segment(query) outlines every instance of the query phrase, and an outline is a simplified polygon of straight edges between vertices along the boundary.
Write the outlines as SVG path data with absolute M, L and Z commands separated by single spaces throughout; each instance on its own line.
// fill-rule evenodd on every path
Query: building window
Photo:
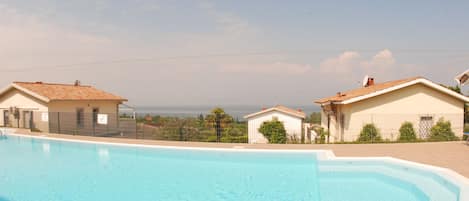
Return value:
M 84 109 L 82 108 L 77 108 L 76 113 L 76 123 L 78 128 L 83 128 L 84 126 Z
M 93 123 L 96 125 L 98 121 L 98 118 L 99 108 L 93 108 L 92 112 L 93 118 Z
M 419 126 L 419 130 L 420 138 L 425 139 L 430 136 L 430 131 L 433 125 L 433 117 L 431 116 L 421 116 L 420 119 Z

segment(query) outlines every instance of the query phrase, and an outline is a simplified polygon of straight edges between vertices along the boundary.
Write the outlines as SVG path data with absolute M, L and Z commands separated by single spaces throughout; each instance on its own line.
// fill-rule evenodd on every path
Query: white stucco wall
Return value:
M 248 139 L 249 143 L 268 143 L 267 139 L 258 130 L 263 122 L 270 121 L 275 117 L 281 122 L 283 123 L 289 139 L 293 136 L 296 136 L 296 139 L 301 140 L 302 130 L 302 124 L 303 120 L 300 118 L 284 113 L 276 111 L 271 111 L 252 117 L 248 119 Z
M 419 134 L 420 117 L 425 116 L 431 116 L 433 119 L 433 126 L 441 117 L 451 122 L 453 130 L 457 136 L 461 137 L 463 133 L 464 119 L 464 102 L 451 96 L 433 89 L 422 84 L 417 84 L 392 92 L 358 102 L 346 105 L 341 105 L 338 107 L 339 115 L 344 115 L 344 125 L 340 125 L 339 118 L 332 117 L 331 124 L 331 142 L 336 141 L 353 141 L 357 139 L 364 124 L 374 123 L 380 131 L 381 136 L 385 139 L 396 140 L 399 136 L 399 129 L 402 123 L 406 121 L 411 121 L 418 136 Z M 322 125 L 327 129 L 327 119 L 322 119 Z
M 75 101 L 52 101 L 48 103 L 38 99 L 16 89 L 12 89 L 0 96 L 0 126 L 4 126 L 4 110 L 9 110 L 10 107 L 15 107 L 19 108 L 20 114 L 19 122 L 14 118 L 13 113 L 9 115 L 10 122 L 9 126 L 24 128 L 24 111 L 33 111 L 32 115 L 34 127 L 44 132 L 49 132 L 50 121 L 58 118 L 57 112 L 61 113 L 60 120 L 68 120 L 60 123 L 63 124 L 68 122 L 73 128 L 76 123 L 76 114 L 77 108 L 84 108 L 85 118 L 89 120 L 92 118 L 92 112 L 93 108 L 99 108 L 99 113 L 104 113 L 108 114 L 108 118 L 109 126 L 115 126 L 118 122 L 118 109 L 119 101 L 89 101 L 85 100 Z M 42 121 L 42 113 L 46 113 L 49 117 L 49 121 Z M 84 126 L 90 126 L 90 121 L 86 121 Z
M 19 127 L 23 127 L 24 123 L 22 119 L 23 119 L 24 111 L 32 111 L 37 113 L 42 112 L 48 112 L 47 103 L 15 89 L 11 89 L 0 97 L 0 125 L 3 126 L 5 122 L 4 121 L 4 111 L 11 107 L 15 107 L 19 108 L 20 116 Z M 18 121 L 14 120 L 13 114 L 10 114 L 10 125 L 14 127 L 18 127 Z M 43 130 L 47 130 L 47 124 L 43 125 L 39 125 Z
M 83 109 L 84 113 L 83 125 L 80 129 L 85 132 L 89 132 L 93 129 L 101 129 L 105 130 L 109 128 L 114 128 L 118 126 L 118 121 L 119 117 L 118 110 L 119 101 L 95 101 L 82 100 L 78 101 L 51 101 L 49 104 L 50 119 L 53 121 L 57 121 L 58 118 L 60 118 L 60 131 L 57 127 L 51 128 L 51 131 L 61 132 L 70 133 L 77 129 L 77 109 L 79 108 Z M 93 120 L 93 108 L 98 108 L 100 114 L 108 114 L 108 124 L 104 125 L 100 125 L 98 124 L 94 125 Z
M 85 113 L 92 113 L 93 108 L 99 108 L 99 112 L 102 113 L 110 113 L 114 114 L 118 113 L 118 105 L 121 103 L 118 101 L 90 101 L 85 100 L 81 101 L 51 101 L 48 106 L 49 106 L 49 111 L 52 112 L 70 112 L 75 113 L 78 107 L 79 108 L 83 108 Z

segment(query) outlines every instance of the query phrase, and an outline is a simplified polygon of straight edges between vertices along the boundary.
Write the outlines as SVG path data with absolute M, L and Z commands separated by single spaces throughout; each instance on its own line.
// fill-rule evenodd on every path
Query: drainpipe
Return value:
M 327 119 L 328 117 L 327 122 L 327 133 L 328 131 L 327 136 L 327 143 L 329 143 L 330 133 L 330 116 L 331 116 L 328 112 Z

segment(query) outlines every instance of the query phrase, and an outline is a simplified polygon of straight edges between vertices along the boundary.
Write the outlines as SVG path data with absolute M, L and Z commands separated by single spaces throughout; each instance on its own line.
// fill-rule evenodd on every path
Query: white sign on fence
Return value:
M 47 112 L 43 112 L 42 114 L 41 112 L 41 120 L 44 122 L 48 122 L 49 119 L 48 114 Z
M 108 124 L 108 115 L 106 114 L 98 114 L 97 117 L 97 123 L 100 124 L 104 124 L 104 125 Z

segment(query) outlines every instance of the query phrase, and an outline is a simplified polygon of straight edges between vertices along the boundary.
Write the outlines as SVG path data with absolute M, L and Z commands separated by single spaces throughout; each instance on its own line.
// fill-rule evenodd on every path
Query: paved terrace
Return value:
M 381 156 L 389 156 L 406 160 L 437 166 L 449 168 L 469 178 L 469 145 L 462 141 L 452 142 L 407 143 L 383 144 L 325 144 L 321 145 L 317 144 L 247 144 L 225 143 L 186 142 L 172 141 L 161 141 L 119 138 L 100 137 L 78 136 L 58 134 L 38 133 L 33 133 L 28 130 L 18 130 L 19 133 L 35 136 L 44 136 L 56 138 L 83 140 L 99 142 L 128 143 L 134 144 L 153 145 L 192 147 L 221 148 L 235 148 L 258 149 L 297 149 L 320 150 L 332 150 L 336 156 L 354 156 L 366 157 Z

